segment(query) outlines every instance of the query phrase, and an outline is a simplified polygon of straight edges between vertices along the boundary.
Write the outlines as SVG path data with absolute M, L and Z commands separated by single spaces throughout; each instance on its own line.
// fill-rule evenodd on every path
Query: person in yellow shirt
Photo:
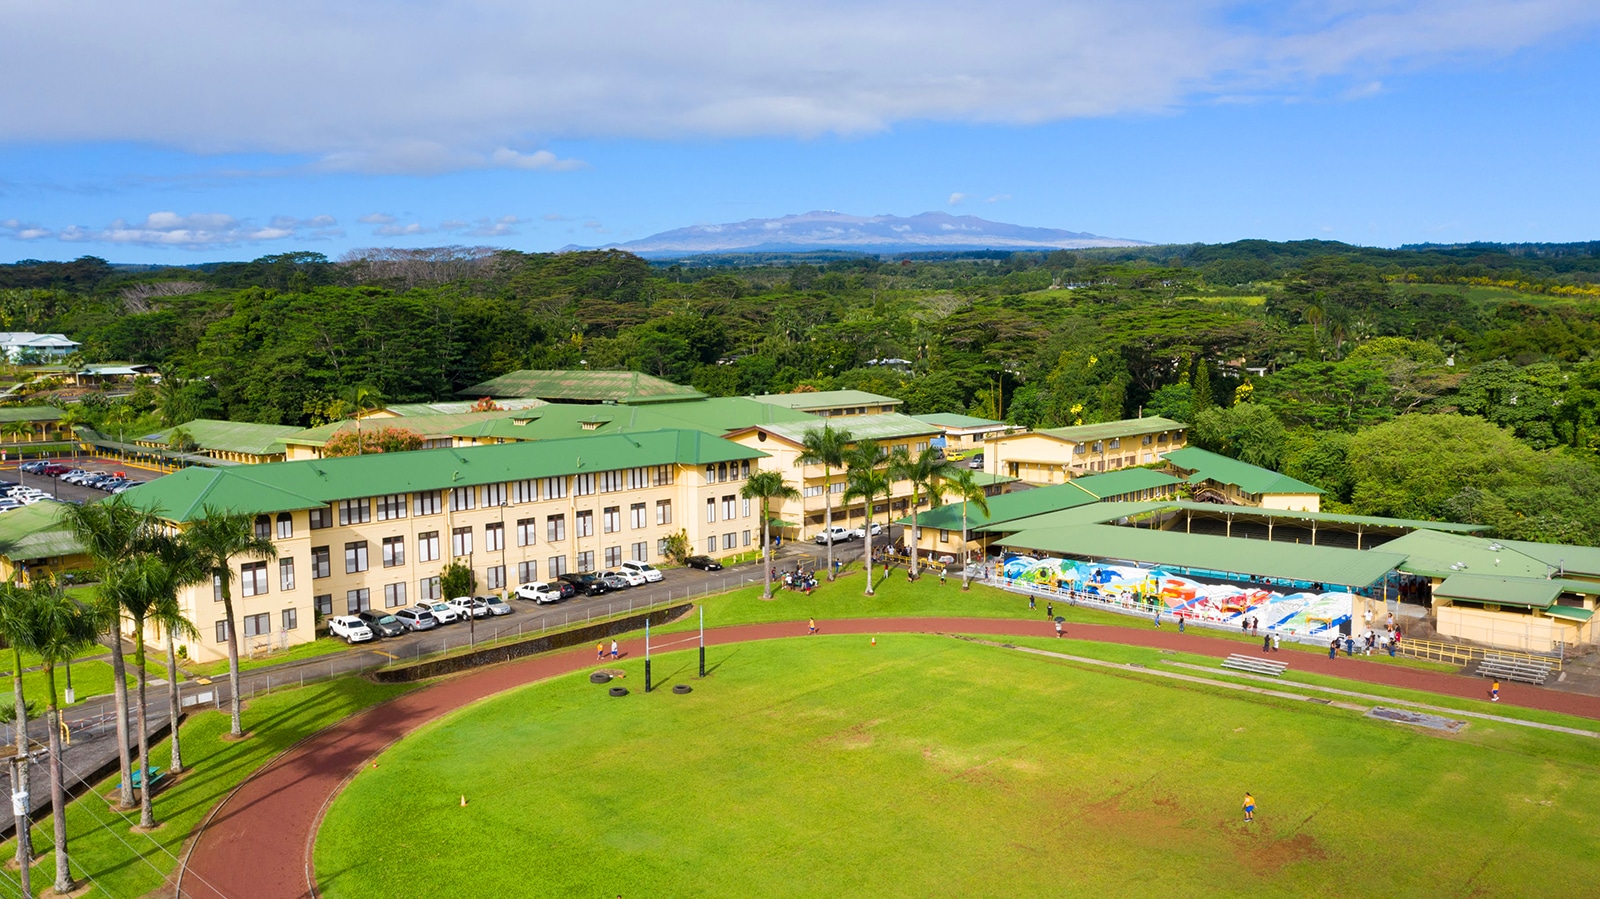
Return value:
M 597 660 L 603 660 L 605 656 L 605 646 L 603 642 L 597 644 Z
M 1255 808 L 1255 799 L 1251 793 L 1247 791 L 1244 797 L 1243 803 L 1244 819 L 1246 823 L 1253 821 L 1253 816 Z
M 808 634 L 816 634 L 818 631 L 816 623 L 814 618 L 810 618 L 808 621 Z

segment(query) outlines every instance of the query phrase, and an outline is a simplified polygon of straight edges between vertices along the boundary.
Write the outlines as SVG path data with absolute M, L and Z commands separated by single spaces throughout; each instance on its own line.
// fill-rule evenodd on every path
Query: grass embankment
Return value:
M 322 637 L 308 643 L 298 644 L 284 650 L 253 658 L 241 655 L 239 670 L 245 671 L 325 656 L 351 650 L 352 646 L 341 639 L 332 637 Z M 194 665 L 180 662 L 180 671 L 188 678 L 208 677 L 214 678 L 226 675 L 228 671 L 227 658 Z M 356 650 L 362 651 L 380 644 L 366 644 Z M 163 665 L 165 658 L 164 654 L 158 657 Z
M 330 810 L 315 848 L 321 885 L 329 899 L 444 895 L 947 896 L 1286 896 L 1339 895 L 1586 895 L 1592 886 L 1571 867 L 1589 853 L 1600 813 L 1600 740 L 1478 723 L 1454 737 L 1368 719 L 1338 708 L 1146 678 L 933 636 L 808 637 L 712 648 L 713 675 L 684 697 L 665 691 L 613 699 L 578 673 L 485 701 L 421 730 L 361 772 Z M 693 653 L 658 656 L 654 672 L 667 681 L 693 680 Z M 1242 824 L 1239 805 L 1246 788 L 1258 798 L 1257 821 Z M 640 687 L 642 661 L 630 660 L 626 685 Z
M 138 821 L 137 809 L 123 817 L 110 810 L 102 795 L 110 795 L 119 779 L 115 774 L 68 806 L 69 845 L 75 874 L 90 887 L 85 896 L 113 899 L 142 896 L 161 886 L 175 869 L 185 841 L 210 809 L 245 778 L 294 743 L 366 707 L 406 691 L 410 687 L 377 685 L 358 678 L 343 678 L 328 683 L 275 693 L 248 702 L 242 724 L 255 736 L 239 743 L 220 739 L 229 731 L 229 716 L 222 712 L 202 712 L 191 716 L 182 727 L 183 751 L 190 773 L 155 794 L 155 817 L 165 825 L 152 834 L 137 834 L 129 828 Z M 46 854 L 34 869 L 33 883 L 37 892 L 49 887 L 54 876 L 53 855 Z M 48 814 L 31 832 L 37 852 L 50 853 L 52 828 Z M 151 765 L 166 768 L 171 754 L 167 740 L 151 750 Z M 43 766 L 35 767 L 34 789 L 44 789 Z M 4 858 L 15 857 L 14 841 L 6 841 L 0 850 Z

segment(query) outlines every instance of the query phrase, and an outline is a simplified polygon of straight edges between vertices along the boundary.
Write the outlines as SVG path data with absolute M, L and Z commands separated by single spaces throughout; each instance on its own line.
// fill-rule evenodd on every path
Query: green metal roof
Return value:
M 944 428 L 966 429 L 990 427 L 1009 427 L 1005 422 L 997 421 L 968 415 L 949 413 L 937 413 L 914 416 L 920 420 Z
M 1122 560 L 1175 567 L 1321 583 L 1330 586 L 1364 587 L 1376 582 L 1405 560 L 1395 553 L 1201 535 L 1098 524 L 1029 528 L 998 541 L 1008 548 L 1110 560 Z
M 1009 476 L 992 474 L 981 471 L 971 471 L 972 479 L 975 484 L 984 487 L 1018 482 L 1020 478 Z
M 808 416 L 803 420 L 759 425 L 761 429 L 797 444 L 803 442 L 806 431 L 822 428 L 825 424 L 837 430 L 847 430 L 853 441 L 870 440 L 885 441 L 922 436 L 933 436 L 940 433 L 937 427 L 899 413 L 881 413 L 824 419 Z
M 1523 606 L 1543 609 L 1551 605 L 1561 592 L 1560 586 L 1543 579 L 1454 573 L 1433 589 L 1433 596 L 1478 603 Z
M 901 405 L 902 401 L 895 398 L 858 390 L 835 390 L 831 391 L 812 391 L 793 393 L 758 395 L 749 398 L 755 401 L 777 405 L 792 409 L 817 409 L 874 405 Z
M 414 431 L 429 439 L 437 439 L 451 436 L 455 431 L 481 422 L 527 414 L 519 410 L 503 410 L 494 412 L 418 415 L 395 418 L 363 418 L 359 425 L 363 432 L 375 432 L 385 427 Z M 322 446 L 340 432 L 357 430 L 357 423 L 353 420 L 343 420 L 311 428 L 294 431 L 281 437 L 281 442 L 299 445 Z
M 1250 506 L 1242 506 L 1183 501 L 1173 501 L 1165 505 L 1170 508 L 1261 518 L 1284 519 L 1398 528 L 1423 529 L 1448 532 L 1471 533 L 1487 530 L 1488 526 L 1435 521 L 1402 519 L 1334 513 L 1284 510 Z
M 1571 593 L 1580 595 L 1600 597 L 1600 582 L 1565 578 L 1551 578 L 1550 582 L 1559 585 L 1563 593 Z
M 666 430 L 626 435 L 603 435 L 569 439 L 415 451 L 211 469 L 184 469 L 127 491 L 124 495 L 145 509 L 158 509 L 166 519 L 182 522 L 201 517 L 207 505 L 228 511 L 263 513 L 306 509 L 349 498 L 438 490 L 456 487 L 676 463 L 690 465 L 759 458 L 767 454 L 700 432 L 689 430 Z
M 40 502 L 0 513 L 0 554 L 14 561 L 74 555 L 82 552 L 82 546 L 61 520 L 67 506 L 54 502 Z
M 974 505 L 953 502 L 918 513 L 918 526 L 949 530 L 961 528 L 963 505 L 967 506 L 967 528 L 974 531 L 983 526 L 1079 506 L 1096 503 L 1096 497 L 1069 483 L 1014 492 L 987 498 L 989 514 L 985 514 Z M 911 518 L 907 515 L 897 523 L 909 524 Z
M 34 422 L 59 420 L 63 414 L 61 409 L 51 406 L 12 406 L 8 407 L 0 407 L 0 422 L 8 422 L 25 421 Z
M 1179 422 L 1159 416 L 1147 417 L 1040 430 L 1036 433 L 1075 443 L 1082 443 L 1168 431 L 1183 430 L 1186 426 Z
M 300 427 L 203 419 L 196 419 L 158 432 L 140 437 L 139 441 L 159 444 L 164 448 L 170 439 L 172 432 L 181 428 L 189 433 L 201 449 L 255 455 L 283 454 L 285 450 L 280 438 L 303 431 Z
M 681 399 L 705 396 L 701 392 L 638 372 L 630 371 L 603 371 L 521 370 L 508 373 L 460 391 L 460 395 L 467 397 L 532 397 L 551 401 L 598 402 L 648 401 L 652 399 Z
M 1588 576 L 1600 576 L 1600 548 L 1575 545 L 1556 544 L 1514 540 L 1501 540 L 1502 544 L 1565 572 Z
M 997 534 L 1012 533 L 1035 528 L 1059 527 L 1103 523 L 1164 508 L 1165 503 L 1161 501 L 1100 501 L 996 523 L 980 528 L 985 532 Z
M 1099 499 L 1103 499 L 1144 490 L 1168 487 L 1181 483 L 1181 479 L 1161 471 L 1143 468 L 1129 468 L 1116 471 L 1073 478 L 1069 483 Z
M 1178 468 L 1192 473 L 1187 479 L 1192 483 L 1197 484 L 1207 480 L 1234 486 L 1252 494 L 1323 494 L 1325 490 L 1279 473 L 1196 447 L 1186 447 L 1162 454 L 1164 459 Z
M 611 405 L 547 404 L 520 414 L 472 424 L 452 431 L 454 436 L 516 440 L 539 440 L 578 436 L 586 434 L 667 429 L 691 429 L 719 435 L 750 426 L 790 422 L 818 425 L 820 419 L 807 413 L 761 403 L 742 397 L 725 397 L 641 405 Z
M 1497 541 L 1471 535 L 1419 529 L 1383 545 L 1383 551 L 1403 554 L 1407 557 L 1401 571 L 1433 578 L 1448 578 L 1459 572 L 1518 578 L 1544 579 L 1553 573 L 1553 567 L 1501 543 L 1499 550 L 1491 549 Z
M 1543 610 L 1546 615 L 1550 617 L 1578 621 L 1587 621 L 1594 615 L 1594 610 L 1577 607 L 1552 604 Z
M 443 414 L 461 414 L 471 412 L 478 399 L 467 401 L 454 401 L 423 403 L 391 404 L 384 407 L 382 411 L 397 417 Z M 516 410 L 533 408 L 545 405 L 545 401 L 534 398 L 498 398 L 493 401 L 504 410 Z

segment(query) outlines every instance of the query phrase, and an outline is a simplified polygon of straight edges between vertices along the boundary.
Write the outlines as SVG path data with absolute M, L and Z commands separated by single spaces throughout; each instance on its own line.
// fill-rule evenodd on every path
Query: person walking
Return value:
M 1053 601 L 1047 601 L 1047 618 L 1053 618 Z
M 1275 633 L 1272 636 L 1272 643 L 1273 651 L 1276 652 L 1280 651 L 1281 639 L 1279 634 Z
M 1154 625 L 1156 629 L 1161 629 L 1161 611 L 1159 606 L 1155 606 L 1153 611 Z
M 818 632 L 818 628 L 814 618 L 810 618 L 808 621 L 808 634 L 813 635 Z
M 1336 659 L 1337 655 L 1339 641 L 1336 637 L 1330 642 L 1329 649 L 1329 660 Z
M 619 657 L 619 646 L 616 640 L 612 640 L 610 650 L 611 658 L 616 661 Z
M 1031 593 L 1028 598 L 1028 606 L 1029 610 L 1036 610 L 1036 601 L 1034 596 Z
M 1056 636 L 1060 639 L 1063 635 L 1064 631 L 1063 622 L 1059 620 L 1054 621 Z
M 603 660 L 605 657 L 605 647 L 603 642 L 597 644 L 597 660 Z
M 1263 642 L 1262 651 L 1265 653 L 1271 651 L 1272 637 L 1269 635 L 1263 637 Z
M 1181 615 L 1177 615 L 1178 627 L 1180 634 L 1184 633 L 1185 629 L 1185 616 Z
M 1493 683 L 1490 692 L 1490 697 L 1492 702 L 1498 702 L 1500 689 L 1500 684 L 1497 678 Z
M 1354 648 L 1355 644 L 1353 636 L 1347 636 L 1345 638 L 1345 648 L 1347 657 L 1353 657 Z
M 1243 801 L 1244 821 L 1248 823 L 1252 822 L 1255 809 L 1255 800 L 1251 792 L 1246 791 Z
M 946 582 L 946 572 L 945 568 L 941 567 L 939 574 L 939 580 L 940 586 L 944 586 Z
M 1244 635 L 1249 636 L 1249 624 L 1250 624 L 1248 616 L 1246 616 L 1241 619 L 1241 628 Z

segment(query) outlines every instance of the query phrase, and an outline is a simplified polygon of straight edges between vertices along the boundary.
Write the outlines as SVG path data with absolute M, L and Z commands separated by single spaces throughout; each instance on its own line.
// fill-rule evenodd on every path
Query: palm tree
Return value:
M 756 471 L 747 479 L 740 492 L 741 496 L 747 499 L 758 498 L 761 502 L 764 590 L 763 597 L 768 599 L 772 597 L 770 542 L 770 502 L 776 498 L 792 499 L 800 497 L 800 492 L 786 483 L 781 472 L 773 470 Z
M 930 508 L 937 508 L 943 503 L 944 483 L 954 469 L 953 465 L 943 457 L 942 452 L 933 447 L 925 447 L 915 457 L 904 451 L 898 451 L 891 459 L 891 479 L 909 481 L 911 489 L 912 536 L 910 541 L 910 558 L 909 577 L 914 580 L 918 575 L 918 507 L 924 494 L 930 499 Z
M 49 697 L 46 711 L 48 738 L 49 773 L 55 849 L 55 891 L 60 894 L 70 893 L 76 886 L 71 875 L 66 828 L 66 801 L 61 762 L 61 725 L 55 675 L 56 666 L 94 643 L 99 634 L 100 622 L 98 614 L 81 606 L 67 596 L 53 583 L 41 583 L 28 587 L 21 610 L 17 636 L 22 647 L 37 655 L 44 666 Z
M 802 447 L 797 461 L 798 465 L 820 464 L 824 470 L 823 491 L 825 502 L 825 533 L 831 532 L 831 471 L 845 468 L 845 454 L 853 438 L 846 429 L 837 429 L 825 424 L 820 428 L 809 429 L 803 434 Z M 830 536 L 826 551 L 828 580 L 834 580 L 833 542 Z
M 277 558 L 277 549 L 270 539 L 255 536 L 253 516 L 247 513 L 227 513 L 207 506 L 203 509 L 201 518 L 192 523 L 185 536 L 198 566 L 213 578 L 220 591 L 227 623 L 227 636 L 231 717 L 231 736 L 242 737 L 238 644 L 231 586 L 235 573 L 231 562 L 235 556 L 269 559 Z
M 67 506 L 63 519 L 89 559 L 94 573 L 103 582 L 107 571 L 123 562 L 141 550 L 145 539 L 153 530 L 154 516 L 136 507 L 122 494 L 105 501 Z M 114 680 L 114 696 L 121 779 L 120 807 L 125 809 L 133 807 L 131 758 L 129 750 L 128 727 L 129 705 L 119 610 L 111 609 L 103 619 L 108 621 Z M 100 595 L 103 603 L 107 601 L 102 589 Z
M 0 584 L 0 634 L 13 650 L 13 683 L 14 703 L 10 723 L 14 725 L 16 759 L 14 791 L 27 796 L 30 792 L 30 770 L 27 728 L 30 709 L 24 695 L 22 680 L 23 669 L 22 646 L 28 635 L 25 629 L 26 589 L 14 583 Z M 17 837 L 16 858 L 18 862 L 23 895 L 31 896 L 31 874 L 32 852 L 30 819 L 25 813 L 16 817 Z
M 867 577 L 865 595 L 873 595 L 872 536 L 871 532 L 873 503 L 878 495 L 889 496 L 891 484 L 888 475 L 881 467 L 885 457 L 881 449 L 875 441 L 868 440 L 858 443 L 847 455 L 847 487 L 843 495 L 846 504 L 857 497 L 865 501 L 865 519 L 863 528 Z
M 16 443 L 20 443 L 24 441 L 31 441 L 34 433 L 34 423 L 27 421 L 18 420 L 0 423 L 0 434 Z
M 968 548 L 968 509 L 974 507 L 986 517 L 991 513 L 983 487 L 976 482 L 970 470 L 961 468 L 953 478 L 948 478 L 945 485 L 962 504 L 962 590 L 970 590 L 970 554 Z
M 164 633 L 167 660 L 170 744 L 170 772 L 175 775 L 183 771 L 180 732 L 181 713 L 176 646 L 176 638 L 197 639 L 199 634 L 194 624 L 185 616 L 176 592 L 183 587 L 204 583 L 209 574 L 198 566 L 196 558 L 185 539 L 157 540 L 155 551 L 177 575 L 170 584 L 171 591 L 150 611 L 149 620 L 157 625 Z
M 366 385 L 360 385 L 347 391 L 347 402 L 351 409 L 350 417 L 355 419 L 358 455 L 364 452 L 361 437 L 361 419 L 364 414 L 379 411 L 386 408 L 386 401 L 377 389 Z

